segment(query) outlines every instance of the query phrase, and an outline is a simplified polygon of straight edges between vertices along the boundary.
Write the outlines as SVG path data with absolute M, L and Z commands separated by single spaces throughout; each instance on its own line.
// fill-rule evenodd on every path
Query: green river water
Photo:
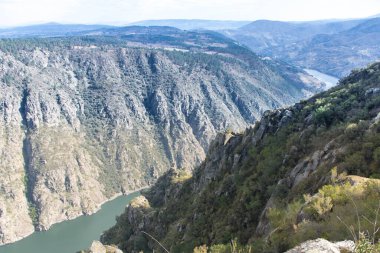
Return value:
M 103 231 L 105 231 L 116 223 L 115 217 L 123 212 L 126 206 L 132 199 L 140 194 L 139 191 L 126 196 L 121 196 L 104 204 L 98 212 L 89 216 L 82 216 L 70 221 L 66 221 L 54 225 L 47 231 L 37 232 L 21 240 L 9 245 L 0 246 L 0 253 L 74 253 L 82 249 L 89 248 L 93 240 L 98 240 Z

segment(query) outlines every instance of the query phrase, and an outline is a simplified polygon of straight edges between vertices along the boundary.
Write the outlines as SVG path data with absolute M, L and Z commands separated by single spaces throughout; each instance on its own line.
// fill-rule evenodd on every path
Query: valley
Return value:
M 0 29 L 0 253 L 46 253 L 50 252 L 113 253 L 167 252 L 180 253 L 277 253 L 320 252 L 369 253 L 380 253 L 378 217 L 380 212 L 380 62 L 380 15 L 356 18 L 303 21 L 250 20 L 239 17 L 218 19 L 200 19 L 140 17 L 155 4 L 129 4 L 129 8 L 141 8 L 136 17 L 124 22 L 53 22 L 4 27 Z M 3 6 L 12 2 L 0 3 L 0 15 Z M 186 1 L 182 8 L 194 1 Z
M 191 170 L 202 162 L 212 139 L 219 133 L 229 129 L 242 130 L 254 123 L 266 110 L 291 104 L 322 90 L 325 85 L 302 70 L 285 64 L 280 65 L 273 61 L 264 61 L 250 51 L 222 35 L 211 32 L 187 32 L 172 28 L 131 28 L 104 30 L 100 34 L 82 37 L 17 39 L 0 40 L 0 171 L 2 175 L 0 179 L 0 244 L 6 244 L 19 240 L 37 231 L 49 229 L 53 224 L 96 212 L 104 202 L 119 194 L 136 190 L 153 184 L 158 177 L 173 167 Z M 165 50 L 174 46 L 188 51 Z

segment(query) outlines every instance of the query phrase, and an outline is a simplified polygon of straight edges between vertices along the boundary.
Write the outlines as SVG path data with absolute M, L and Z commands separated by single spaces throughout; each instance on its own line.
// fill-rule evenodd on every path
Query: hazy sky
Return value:
M 173 19 L 177 18 L 192 19 L 250 20 L 264 19 L 281 20 L 308 20 L 342 18 L 354 18 L 370 16 L 380 13 L 380 0 L 231 0 L 227 1 L 219 0 L 0 0 L 0 27 L 24 24 L 49 22 L 74 23 L 92 23 L 126 24 L 130 22 L 149 19 Z

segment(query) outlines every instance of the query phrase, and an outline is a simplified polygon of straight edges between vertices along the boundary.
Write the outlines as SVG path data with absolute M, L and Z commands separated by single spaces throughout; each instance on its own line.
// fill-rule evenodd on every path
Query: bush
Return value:
M 35 205 L 30 203 L 28 204 L 29 206 L 29 215 L 31 219 L 34 226 L 37 226 L 39 221 L 39 217 L 37 209 Z
M 334 119 L 334 111 L 332 110 L 332 106 L 331 104 L 327 104 L 319 107 L 315 110 L 314 116 L 315 122 L 317 125 L 321 125 L 330 126 L 332 122 Z
M 355 253 L 379 253 L 380 251 L 380 244 L 374 244 L 367 238 L 363 232 L 362 234 L 361 232 L 359 241 L 356 244 L 355 249 Z
M 194 248 L 194 253 L 253 253 L 252 248 L 250 245 L 242 245 L 238 243 L 236 239 L 235 240 L 231 240 L 230 244 L 219 244 L 208 247 L 204 245 Z

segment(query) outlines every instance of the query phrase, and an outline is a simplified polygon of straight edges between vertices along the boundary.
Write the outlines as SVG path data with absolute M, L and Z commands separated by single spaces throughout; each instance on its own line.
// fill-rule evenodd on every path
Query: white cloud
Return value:
M 49 22 L 53 21 L 67 23 L 96 23 L 125 24 L 132 21 L 151 19 L 170 19 L 177 18 L 245 20 L 267 19 L 278 20 L 307 20 L 341 18 L 352 18 L 369 16 L 380 12 L 380 0 L 374 0 L 230 0 L 226 1 L 220 0 L 0 0 L 0 26 L 19 25 L 19 24 Z

